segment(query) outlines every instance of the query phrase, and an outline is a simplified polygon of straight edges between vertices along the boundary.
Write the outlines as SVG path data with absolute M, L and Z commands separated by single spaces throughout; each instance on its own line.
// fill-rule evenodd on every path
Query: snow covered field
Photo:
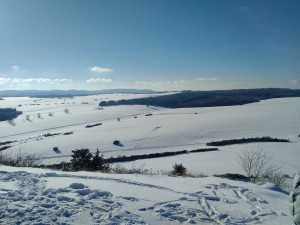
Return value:
M 124 95 L 118 94 L 80 97 L 61 99 L 11 98 L 0 101 L 0 108 L 15 107 L 24 112 L 12 124 L 0 121 L 0 142 L 13 141 L 12 147 L 5 151 L 16 151 L 20 150 L 39 154 L 45 163 L 70 161 L 71 149 L 89 148 L 93 153 L 98 147 L 105 157 L 123 155 L 145 154 L 168 151 L 191 150 L 204 147 L 207 142 L 227 139 L 269 136 L 276 138 L 289 138 L 291 143 L 277 143 L 247 144 L 219 147 L 219 151 L 187 154 L 163 158 L 142 160 L 121 164 L 130 167 L 134 166 L 155 170 L 171 171 L 173 163 L 181 163 L 191 172 L 208 174 L 243 173 L 237 161 L 238 156 L 242 150 L 261 148 L 271 154 L 276 165 L 282 166 L 282 171 L 291 176 L 300 170 L 300 138 L 297 137 L 300 132 L 300 98 L 273 99 L 241 106 L 179 109 L 170 109 L 142 106 L 119 106 L 98 108 L 99 101 L 112 99 L 135 98 L 142 95 Z M 82 172 L 63 172 L 29 168 L 16 168 L 0 166 L 0 224 L 122 224 L 215 224 L 235 225 L 240 224 L 278 224 L 291 225 L 292 222 L 288 206 L 288 195 L 271 184 L 260 185 L 212 177 L 203 178 L 171 177 L 164 175 L 124 175 Z M 113 140 L 120 140 L 121 146 L 112 145 Z M 98 123 L 103 124 L 86 129 L 86 125 L 94 125 Z M 52 151 L 57 146 L 60 152 Z M 43 135 L 48 133 L 57 135 L 52 136 Z M 144 116 L 150 112 L 153 116 Z
M 88 148 L 94 153 L 98 147 L 105 157 L 124 155 L 146 154 L 156 152 L 190 150 L 206 147 L 207 142 L 227 139 L 269 136 L 276 138 L 285 138 L 290 139 L 291 143 L 278 143 L 248 144 L 219 147 L 220 151 L 216 152 L 196 153 L 159 159 L 141 160 L 133 163 L 157 170 L 169 170 L 175 162 L 182 163 L 191 171 L 208 174 L 231 172 L 241 172 L 236 159 L 243 149 L 254 149 L 261 148 L 270 153 L 278 165 L 282 166 L 283 171 L 291 175 L 300 170 L 299 158 L 300 138 L 297 137 L 300 132 L 300 98 L 291 98 L 273 99 L 241 106 L 198 108 L 168 109 L 143 106 L 115 106 L 98 109 L 98 102 L 104 100 L 142 97 L 146 95 L 115 94 L 109 95 L 90 96 L 61 99 L 8 98 L 0 102 L 0 107 L 16 107 L 24 113 L 15 120 L 15 125 L 13 126 L 7 122 L 0 122 L 0 142 L 9 141 L 15 141 L 9 150 L 14 151 L 20 150 L 38 154 L 44 159 L 44 163 L 69 161 L 72 149 Z M 118 146 L 112 144 L 114 140 L 119 140 L 122 145 Z M 93 125 L 101 122 L 102 125 L 89 128 L 85 125 Z M 61 152 L 54 152 L 52 147 L 58 147 Z M 47 133 L 59 135 L 45 137 Z M 153 116 L 144 116 L 150 112 Z M 63 135 L 69 132 L 74 132 L 69 135 Z M 38 119 L 37 113 L 41 113 Z M 51 112 L 54 116 L 48 116 Z M 28 114 L 29 120 L 25 119 Z
M 279 191 L 271 184 L 260 186 L 254 184 L 211 177 L 205 178 L 186 178 L 162 176 L 128 175 L 120 175 L 84 172 L 56 172 L 38 169 L 15 168 L 0 166 L 0 224 L 12 225 L 17 224 L 27 225 L 38 224 L 108 224 L 112 225 L 123 224 L 148 224 L 155 225 L 164 224 L 168 225 L 185 224 L 216 224 L 236 225 L 240 224 L 291 225 L 292 221 L 288 206 L 287 194 Z

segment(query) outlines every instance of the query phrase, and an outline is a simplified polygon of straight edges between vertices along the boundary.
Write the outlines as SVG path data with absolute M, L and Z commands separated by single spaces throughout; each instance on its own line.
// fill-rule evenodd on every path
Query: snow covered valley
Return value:
M 134 155 L 206 148 L 207 142 L 230 139 L 269 136 L 275 138 L 285 138 L 291 141 L 286 143 L 257 143 L 233 145 L 218 147 L 220 151 L 193 153 L 161 158 L 140 160 L 121 164 L 126 167 L 139 166 L 154 171 L 170 171 L 175 163 L 182 163 L 191 173 L 203 173 L 209 176 L 204 178 L 176 177 L 162 175 L 112 174 L 96 172 L 67 172 L 46 170 L 31 168 L 15 168 L 0 165 L 0 224 L 183 224 L 292 224 L 288 203 L 288 194 L 269 183 L 262 185 L 213 177 L 214 174 L 235 173 L 244 174 L 237 160 L 241 151 L 261 148 L 272 156 L 272 160 L 288 175 L 292 176 L 300 170 L 300 137 L 300 98 L 291 98 L 273 99 L 247 105 L 224 107 L 171 109 L 142 106 L 118 106 L 99 108 L 98 104 L 100 100 L 131 98 L 138 96 L 127 94 L 77 97 L 61 99 L 10 98 L 0 101 L 0 108 L 15 107 L 24 113 L 12 122 L 0 122 L 0 142 L 10 142 L 10 147 L 3 152 L 25 151 L 38 154 L 43 163 L 56 163 L 69 160 L 73 149 L 89 148 L 93 153 L 98 148 L 106 157 L 124 155 Z M 122 145 L 114 145 L 113 140 L 119 140 Z M 55 146 L 60 151 L 52 151 Z M 96 124 L 102 125 L 87 127 Z

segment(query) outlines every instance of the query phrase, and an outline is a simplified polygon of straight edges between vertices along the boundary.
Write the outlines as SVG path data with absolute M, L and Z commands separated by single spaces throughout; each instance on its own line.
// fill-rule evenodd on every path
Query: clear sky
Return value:
M 300 0 L 294 0 L 0 0 L 0 90 L 15 89 L 83 89 L 90 90 L 114 88 L 128 88 L 162 90 L 201 90 L 270 87 L 279 87 L 300 88 Z

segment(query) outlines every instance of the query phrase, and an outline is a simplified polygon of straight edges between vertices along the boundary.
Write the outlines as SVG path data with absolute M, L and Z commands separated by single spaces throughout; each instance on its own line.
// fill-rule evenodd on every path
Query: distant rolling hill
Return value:
M 99 106 L 127 105 L 148 105 L 171 108 L 178 108 L 201 107 L 226 106 L 236 105 L 240 105 L 257 102 L 264 100 L 273 98 L 296 97 L 300 97 L 300 90 L 287 89 L 273 88 L 268 88 L 266 89 L 248 89 L 228 90 L 206 91 L 184 91 L 180 93 L 169 95 L 154 97 L 149 97 L 145 98 L 124 100 L 112 101 L 103 101 L 99 103 Z
M 106 90 L 96 90 L 92 91 L 86 90 L 10 90 L 0 91 L 0 100 L 2 96 L 3 97 L 35 97 L 39 98 L 60 97 L 64 97 L 83 96 L 99 94 L 121 94 L 119 93 L 128 94 L 150 94 L 161 93 L 150 90 L 126 89 L 108 89 Z

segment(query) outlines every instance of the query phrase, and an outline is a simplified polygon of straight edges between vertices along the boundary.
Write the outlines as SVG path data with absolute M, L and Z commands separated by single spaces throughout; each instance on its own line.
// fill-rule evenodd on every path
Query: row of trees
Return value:
M 18 111 L 14 108 L 0 108 L 0 121 L 8 121 L 12 126 L 16 126 L 15 125 L 14 119 L 18 117 L 18 116 L 22 114 L 22 111 Z M 41 113 L 37 113 L 36 117 L 40 119 L 42 119 L 42 117 Z M 25 119 L 28 121 L 30 121 L 30 115 L 25 115 Z M 71 113 L 70 112 L 70 110 L 66 108 L 64 111 L 67 114 Z M 54 113 L 53 112 L 49 112 L 48 115 L 49 116 L 53 117 L 54 115 Z
M 270 182 L 276 184 L 281 188 L 285 188 L 285 177 L 280 171 L 280 167 L 272 162 L 272 158 L 261 149 L 254 149 L 250 150 L 244 151 L 240 155 L 238 161 L 244 171 L 246 177 L 240 174 L 224 174 L 224 177 L 231 179 L 240 179 L 244 180 L 244 178 L 253 182 Z M 94 155 L 87 149 L 80 149 L 78 150 L 73 150 L 70 163 L 65 163 L 53 165 L 47 165 L 47 168 L 60 169 L 72 171 L 78 171 L 82 170 L 89 171 L 116 171 L 106 163 L 103 156 L 98 149 Z M 0 164 L 12 166 L 31 167 L 29 166 L 45 167 L 40 165 L 40 157 L 34 154 L 30 154 L 19 151 L 17 154 L 13 155 L 9 154 L 5 154 L 0 150 Z M 172 175 L 179 176 L 185 176 L 200 177 L 192 173 L 188 173 L 186 168 L 181 164 L 174 164 L 171 173 Z M 130 171 L 122 168 L 122 173 L 127 173 Z M 149 170 L 139 170 L 139 173 L 147 172 Z
M 289 142 L 289 140 L 288 139 L 284 139 L 272 138 L 268 136 L 266 136 L 264 137 L 248 138 L 234 139 L 218 141 L 210 142 L 205 145 L 210 146 L 222 146 L 236 144 L 241 144 L 257 142 Z
M 109 169 L 109 165 L 105 163 L 104 158 L 102 153 L 100 156 L 100 152 L 98 148 L 94 156 L 92 153 L 88 150 L 90 149 L 80 149 L 78 150 L 73 150 L 72 153 L 71 165 L 70 165 L 72 170 L 77 171 L 81 170 L 94 171 L 108 171 Z M 172 174 L 178 176 L 182 176 L 186 175 L 187 169 L 181 164 L 174 164 L 173 167 Z
M 36 117 L 40 119 L 42 119 L 42 117 L 41 113 L 37 113 Z M 71 111 L 67 108 L 63 110 L 65 111 L 64 112 L 67 114 L 71 113 L 69 112 Z M 30 121 L 30 115 L 26 115 L 25 118 L 27 121 Z M 53 117 L 54 115 L 54 113 L 53 112 L 49 112 L 48 115 L 49 116 Z

